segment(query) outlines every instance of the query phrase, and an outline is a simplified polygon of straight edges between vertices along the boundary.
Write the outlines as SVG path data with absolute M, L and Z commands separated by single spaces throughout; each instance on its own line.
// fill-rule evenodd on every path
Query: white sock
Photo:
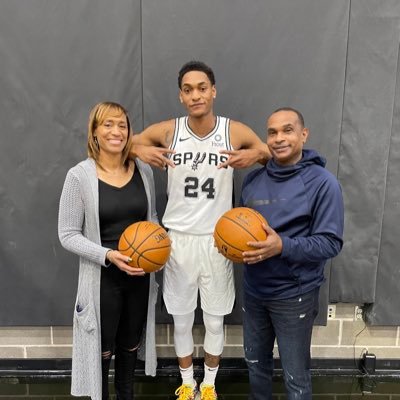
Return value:
M 213 367 L 208 367 L 205 363 L 204 365 L 204 378 L 203 383 L 207 385 L 215 385 L 215 381 L 219 366 Z
M 183 368 L 179 367 L 182 379 L 182 383 L 186 385 L 195 386 L 196 386 L 196 381 L 195 383 L 194 378 L 193 363 L 191 366 L 187 368 Z

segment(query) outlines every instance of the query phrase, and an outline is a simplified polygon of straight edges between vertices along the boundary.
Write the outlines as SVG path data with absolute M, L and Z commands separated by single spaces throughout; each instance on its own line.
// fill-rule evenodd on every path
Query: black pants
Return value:
M 115 383 L 118 400 L 133 399 L 133 379 L 137 352 L 131 350 L 137 347 L 140 342 L 147 315 L 149 287 L 149 274 L 142 277 L 129 276 L 111 264 L 108 268 L 102 268 L 101 275 L 100 300 L 101 322 L 101 338 L 103 358 L 103 399 L 108 399 L 108 373 L 111 355 L 115 352 Z M 106 353 L 110 357 L 105 357 Z

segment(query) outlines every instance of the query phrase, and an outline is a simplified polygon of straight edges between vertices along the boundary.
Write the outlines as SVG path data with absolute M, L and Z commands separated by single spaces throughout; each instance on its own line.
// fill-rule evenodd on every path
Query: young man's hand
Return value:
M 230 166 L 233 168 L 247 168 L 257 163 L 265 164 L 270 157 L 263 149 L 255 148 L 250 149 L 228 150 L 221 150 L 219 154 L 224 154 L 228 156 L 228 160 L 222 163 L 217 166 L 218 169 L 223 168 Z
M 167 148 L 161 147 L 142 145 L 134 144 L 131 150 L 130 155 L 138 158 L 142 161 L 152 166 L 157 167 L 163 169 L 168 166 L 175 169 L 175 163 L 166 155 L 175 153 L 175 151 Z

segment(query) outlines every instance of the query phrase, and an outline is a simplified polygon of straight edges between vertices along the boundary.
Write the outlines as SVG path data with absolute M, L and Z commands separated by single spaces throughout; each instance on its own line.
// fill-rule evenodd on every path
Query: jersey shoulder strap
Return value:
M 175 125 L 174 132 L 171 143 L 169 147 L 169 149 L 174 150 L 176 146 L 177 140 L 178 142 L 179 132 L 181 131 L 180 127 L 184 124 L 184 118 L 186 117 L 179 117 L 175 119 Z M 171 156 L 170 154 L 169 156 Z

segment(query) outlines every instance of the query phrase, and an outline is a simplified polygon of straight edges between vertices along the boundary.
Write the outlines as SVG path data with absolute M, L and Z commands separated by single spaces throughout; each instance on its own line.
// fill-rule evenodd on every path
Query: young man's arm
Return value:
M 234 150 L 221 150 L 220 153 L 228 155 L 229 159 L 225 162 L 220 164 L 217 168 L 222 168 L 228 166 L 228 165 L 234 168 L 248 168 L 256 163 L 265 164 L 272 157 L 267 146 L 257 135 L 251 128 L 244 124 L 236 121 L 230 120 L 230 136 L 231 144 Z
M 167 156 L 175 152 L 169 148 L 173 136 L 175 125 L 175 120 L 168 120 L 152 125 L 145 129 L 142 133 L 133 135 L 133 144 L 130 153 L 131 157 L 137 157 L 144 162 L 156 167 L 163 168 L 167 165 L 173 168 L 175 167 L 175 163 Z

